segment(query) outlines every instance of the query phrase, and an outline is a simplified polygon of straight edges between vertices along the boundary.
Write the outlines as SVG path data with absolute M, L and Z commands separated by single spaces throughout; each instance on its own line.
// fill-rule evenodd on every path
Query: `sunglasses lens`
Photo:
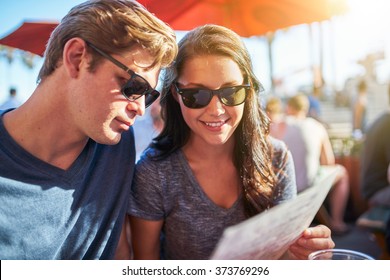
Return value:
M 122 91 L 126 97 L 130 99 L 130 100 L 134 100 L 145 94 L 150 88 L 149 84 L 143 79 L 140 77 L 135 75 L 123 86 Z
M 182 98 L 184 105 L 190 108 L 201 108 L 207 106 L 207 105 L 210 101 L 212 97 L 212 93 L 208 90 L 196 89 L 193 90 L 189 89 L 182 92 Z
M 181 96 L 184 104 L 187 107 L 195 109 L 198 108 L 203 108 L 209 104 L 213 96 L 217 94 L 222 103 L 228 106 L 236 106 L 241 104 L 245 101 L 246 97 L 246 90 L 249 86 L 237 86 L 235 87 L 229 87 L 214 91 L 206 89 L 185 89 L 179 90 Z
M 246 97 L 246 89 L 243 87 L 229 87 L 231 88 L 226 88 L 222 89 L 219 96 L 222 103 L 228 106 L 235 106 L 241 104 L 245 101 Z
M 145 108 L 149 107 L 159 96 L 160 94 L 158 91 L 154 90 L 150 91 L 152 92 L 146 94 L 145 97 Z
M 149 84 L 145 79 L 140 76 L 139 77 L 136 73 L 130 79 L 122 88 L 122 92 L 128 100 L 133 101 L 145 96 L 145 105 L 146 109 L 149 106 L 159 97 L 160 93 L 157 91 L 151 88 Z

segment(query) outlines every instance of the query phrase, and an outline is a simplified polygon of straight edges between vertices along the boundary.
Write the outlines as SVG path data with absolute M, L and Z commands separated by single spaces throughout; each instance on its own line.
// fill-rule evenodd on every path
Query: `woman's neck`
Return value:
M 182 149 L 186 157 L 190 161 L 210 161 L 214 162 L 227 161 L 232 161 L 234 153 L 234 137 L 230 138 L 226 143 L 217 145 L 212 145 L 198 138 L 196 139 L 191 136 L 186 145 Z

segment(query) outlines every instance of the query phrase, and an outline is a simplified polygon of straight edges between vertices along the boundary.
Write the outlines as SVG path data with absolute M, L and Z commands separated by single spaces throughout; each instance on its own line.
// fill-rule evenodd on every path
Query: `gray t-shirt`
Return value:
M 128 213 L 133 216 L 148 220 L 164 220 L 161 237 L 162 253 L 162 258 L 169 259 L 208 259 L 213 251 L 225 228 L 245 220 L 244 208 L 242 196 L 228 209 L 220 207 L 208 198 L 197 181 L 182 151 L 178 150 L 164 160 L 154 161 L 143 155 L 137 164 L 132 189 Z M 288 161 L 286 165 L 278 174 L 279 181 L 275 189 L 274 204 L 293 198 L 296 194 L 295 176 L 292 158 L 284 144 L 280 141 L 273 139 L 275 155 L 273 163 L 277 168 L 283 158 L 288 155 Z M 156 151 L 149 149 L 148 152 L 155 153 Z

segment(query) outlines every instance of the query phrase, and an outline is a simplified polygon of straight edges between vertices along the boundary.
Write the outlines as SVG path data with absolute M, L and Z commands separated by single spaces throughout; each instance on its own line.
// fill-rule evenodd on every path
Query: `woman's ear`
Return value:
M 78 77 L 81 66 L 84 65 L 87 67 L 89 63 L 88 58 L 87 51 L 86 42 L 80 38 L 73 38 L 66 42 L 63 51 L 63 63 L 68 73 L 73 79 Z

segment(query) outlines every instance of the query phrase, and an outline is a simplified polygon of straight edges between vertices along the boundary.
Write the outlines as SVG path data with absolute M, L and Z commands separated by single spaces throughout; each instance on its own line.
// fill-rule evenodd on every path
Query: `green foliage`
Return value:
M 335 156 L 349 156 L 360 157 L 364 141 L 364 139 L 356 139 L 351 136 L 352 137 L 337 138 L 335 137 L 330 139 L 333 149 Z

